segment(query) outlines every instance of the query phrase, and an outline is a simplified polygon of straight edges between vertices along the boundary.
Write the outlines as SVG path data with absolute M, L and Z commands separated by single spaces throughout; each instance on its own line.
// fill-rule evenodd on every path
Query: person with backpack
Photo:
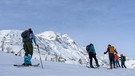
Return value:
M 22 32 L 21 36 L 22 36 L 22 39 L 23 39 L 23 47 L 25 52 L 25 56 L 24 56 L 24 63 L 21 65 L 28 66 L 33 64 L 31 64 L 31 59 L 33 54 L 33 44 L 32 43 L 34 42 L 37 47 L 39 45 L 36 43 L 36 38 L 35 35 L 33 33 L 32 29 L 30 28 L 27 30 L 24 31 L 24 32 Z M 34 41 L 32 42 L 32 41 Z
M 126 57 L 125 55 L 124 57 L 122 53 L 120 56 L 121 64 L 122 69 L 123 68 L 127 68 L 125 65 Z
M 112 63 L 114 68 L 115 68 L 114 53 L 114 52 L 117 53 L 117 52 L 114 47 L 115 46 L 111 46 L 110 43 L 107 48 L 107 51 L 103 53 L 106 54 L 108 52 L 109 55 L 110 67 L 109 69 L 112 69 Z
M 99 66 L 98 61 L 96 57 L 96 52 L 93 44 L 92 43 L 86 46 L 86 48 L 87 52 L 89 56 L 90 62 L 90 68 L 94 68 L 93 64 L 92 63 L 93 59 L 92 61 L 93 57 L 96 63 L 96 66 L 99 67 L 100 65 Z
M 115 53 L 114 56 L 115 64 L 117 68 L 120 67 L 119 61 L 119 57 L 117 53 Z

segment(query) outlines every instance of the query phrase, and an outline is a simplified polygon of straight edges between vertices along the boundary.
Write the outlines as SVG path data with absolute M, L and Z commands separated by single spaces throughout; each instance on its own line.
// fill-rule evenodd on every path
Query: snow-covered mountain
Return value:
M 51 31 L 47 31 L 36 35 L 37 39 L 37 43 L 38 43 L 40 48 L 42 60 L 53 61 L 57 61 L 61 62 L 78 64 L 78 62 L 81 58 L 82 62 L 86 63 L 88 61 L 87 57 L 88 58 L 87 54 L 83 47 L 80 46 L 75 43 L 75 41 L 74 41 L 66 34 L 62 35 L 58 33 Z M 16 54 L 17 53 L 21 50 L 23 45 L 21 35 L 22 31 L 18 30 L 1 30 L 0 33 L 0 49 L 6 52 L 12 53 Z M 34 49 L 34 53 L 33 58 L 35 59 L 39 59 L 39 56 L 37 47 L 35 45 Z M 19 54 L 21 56 L 25 55 L 24 54 L 22 50 Z
M 44 32 L 40 34 L 37 35 L 37 39 L 41 49 L 46 51 L 48 53 L 56 57 L 53 58 L 59 57 L 57 58 L 60 58 L 60 61 L 65 61 L 63 62 L 70 63 L 71 61 L 76 62 L 77 60 L 77 64 L 79 59 L 86 61 L 85 62 L 87 61 L 87 54 L 85 50 L 84 52 L 84 48 L 78 45 L 66 34 L 62 35 L 59 33 L 58 33 L 51 31 L 47 31 L 45 32 Z
M 42 60 L 48 61 L 61 62 L 72 64 L 81 64 L 87 66 L 89 61 L 88 56 L 86 52 L 85 47 L 83 47 L 79 45 L 66 34 L 62 35 L 59 33 L 58 33 L 51 31 L 47 31 L 36 35 L 37 43 L 39 44 Z M 18 52 L 18 55 L 23 57 L 24 55 L 24 51 L 19 52 L 22 48 L 23 45 L 21 35 L 22 31 L 20 30 L 1 30 L 0 33 L 0 50 L 10 53 L 17 54 Z M 104 57 L 98 57 L 97 55 L 99 62 L 99 64 L 104 66 L 108 65 L 108 56 Z M 133 59 L 127 59 L 126 63 L 128 68 L 134 68 L 135 66 L 135 60 Z M 32 58 L 35 59 L 39 59 L 39 55 L 37 47 L 35 45 L 34 49 L 34 53 Z

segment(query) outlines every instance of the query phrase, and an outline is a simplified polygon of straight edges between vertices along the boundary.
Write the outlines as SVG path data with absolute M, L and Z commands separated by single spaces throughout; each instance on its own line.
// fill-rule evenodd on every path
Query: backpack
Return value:
M 123 60 L 126 61 L 126 56 L 123 56 Z
M 87 45 L 86 48 L 86 49 L 89 54 L 90 50 L 90 45 Z
M 21 33 L 21 37 L 23 38 L 23 42 L 33 41 L 30 39 L 30 32 L 27 30 L 25 30 L 25 31 Z
M 24 30 L 26 31 L 22 32 L 21 36 L 22 38 L 26 38 L 27 36 L 27 34 L 28 30 Z
M 114 49 L 115 51 L 114 46 L 110 46 L 109 49 L 109 53 L 114 53 Z

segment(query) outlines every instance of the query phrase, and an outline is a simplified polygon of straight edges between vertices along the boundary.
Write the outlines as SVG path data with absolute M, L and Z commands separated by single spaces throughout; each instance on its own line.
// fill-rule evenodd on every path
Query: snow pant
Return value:
M 123 68 L 127 68 L 125 65 L 125 61 L 123 60 L 121 60 L 121 67 Z
M 117 60 L 115 60 L 115 63 L 116 67 L 120 67 L 119 61 Z
M 109 53 L 109 55 L 110 67 L 112 67 L 112 63 L 114 68 L 115 68 L 115 63 L 114 58 L 114 54 Z
M 31 64 L 31 60 L 33 53 L 33 47 L 32 42 L 24 42 L 23 47 L 25 51 L 24 61 L 24 65 L 26 65 Z
M 92 65 L 93 57 L 96 63 L 97 68 L 99 66 L 98 61 L 96 57 L 96 54 L 92 53 L 94 52 L 89 52 L 90 64 L 90 66 L 94 66 Z
M 32 57 L 33 53 L 33 46 L 32 42 L 24 42 L 23 47 L 25 51 L 25 56 L 28 56 L 29 53 Z

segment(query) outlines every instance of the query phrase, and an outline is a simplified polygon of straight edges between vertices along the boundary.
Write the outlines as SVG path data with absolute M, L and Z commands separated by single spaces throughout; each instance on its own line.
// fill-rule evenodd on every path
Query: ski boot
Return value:
M 31 55 L 29 53 L 27 57 L 26 55 L 24 58 L 24 63 L 21 65 L 27 66 L 31 66 L 32 65 L 31 62 Z

